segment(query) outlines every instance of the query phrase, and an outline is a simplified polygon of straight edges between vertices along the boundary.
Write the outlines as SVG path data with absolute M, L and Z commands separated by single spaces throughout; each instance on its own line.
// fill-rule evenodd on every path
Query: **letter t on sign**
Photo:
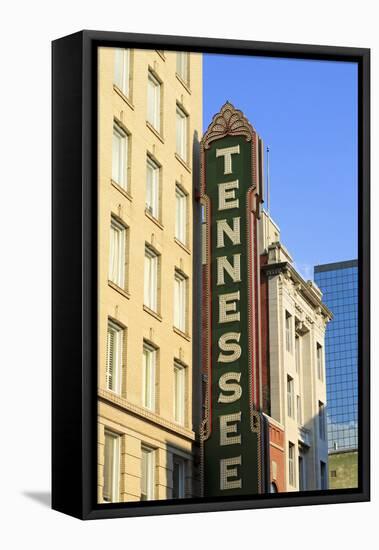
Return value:
M 216 149 L 216 157 L 224 157 L 224 175 L 233 173 L 232 172 L 232 154 L 239 154 L 240 152 L 240 148 L 238 144 L 237 146 L 224 148 L 220 149 Z

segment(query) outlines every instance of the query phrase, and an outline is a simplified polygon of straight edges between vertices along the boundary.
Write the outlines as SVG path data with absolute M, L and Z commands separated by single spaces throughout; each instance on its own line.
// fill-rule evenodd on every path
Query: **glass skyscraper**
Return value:
M 357 422 L 358 408 L 358 308 L 358 260 L 347 261 L 315 266 L 314 271 L 314 279 L 323 294 L 323 301 L 333 314 L 333 320 L 327 325 L 325 344 L 327 394 L 328 447 L 330 452 L 357 449 L 358 443 Z

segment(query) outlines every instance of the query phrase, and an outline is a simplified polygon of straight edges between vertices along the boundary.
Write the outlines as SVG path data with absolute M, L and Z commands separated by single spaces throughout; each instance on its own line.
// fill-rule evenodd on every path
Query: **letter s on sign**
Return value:
M 227 343 L 231 341 L 239 342 L 241 333 L 229 332 L 224 334 L 220 337 L 218 342 L 219 348 L 223 351 L 233 353 L 227 354 L 220 353 L 218 357 L 218 362 L 229 363 L 237 360 L 241 355 L 242 351 L 240 345 L 237 343 Z
M 241 397 L 242 393 L 242 388 L 239 383 L 241 377 L 241 373 L 233 372 L 228 372 L 221 376 L 219 380 L 219 387 L 222 392 L 234 392 L 230 395 L 225 395 L 222 393 L 219 394 L 218 401 L 220 403 L 232 403 L 236 401 Z M 228 383 L 229 380 L 238 382 L 236 383 Z

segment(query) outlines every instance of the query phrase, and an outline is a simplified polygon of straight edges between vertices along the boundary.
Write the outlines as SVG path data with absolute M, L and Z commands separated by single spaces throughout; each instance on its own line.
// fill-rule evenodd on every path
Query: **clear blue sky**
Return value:
M 213 116 L 227 100 L 243 111 L 270 150 L 270 209 L 272 217 L 280 227 L 282 241 L 294 258 L 296 266 L 305 278 L 313 278 L 313 265 L 357 258 L 357 64 L 350 63 L 203 54 L 203 127 L 207 128 Z

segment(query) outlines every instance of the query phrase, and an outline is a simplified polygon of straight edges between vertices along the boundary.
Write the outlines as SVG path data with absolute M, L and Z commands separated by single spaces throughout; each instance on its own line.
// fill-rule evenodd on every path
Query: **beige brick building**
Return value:
M 324 489 L 328 489 L 328 452 L 326 422 L 326 392 L 324 344 L 326 324 L 331 317 L 331 313 L 322 302 L 322 293 L 312 281 L 305 281 L 294 267 L 293 259 L 280 240 L 280 230 L 264 211 L 260 223 L 260 246 L 263 262 L 261 277 L 265 289 L 267 309 L 266 316 L 267 321 L 266 340 L 268 347 L 268 361 L 261 367 L 268 372 L 267 381 L 268 394 L 267 411 L 273 420 L 272 425 L 284 434 L 279 444 L 271 445 L 282 454 L 283 468 L 281 490 L 290 491 Z M 279 488 L 280 464 L 271 458 L 269 467 L 271 487 Z
M 201 133 L 202 117 L 202 55 L 153 50 L 133 50 L 101 48 L 99 52 L 98 159 L 98 331 L 98 502 L 113 502 L 188 497 L 199 494 L 195 432 L 198 413 L 194 410 L 193 347 L 194 343 L 193 316 L 194 260 L 193 253 L 194 240 L 193 223 L 195 213 L 193 156 Z

